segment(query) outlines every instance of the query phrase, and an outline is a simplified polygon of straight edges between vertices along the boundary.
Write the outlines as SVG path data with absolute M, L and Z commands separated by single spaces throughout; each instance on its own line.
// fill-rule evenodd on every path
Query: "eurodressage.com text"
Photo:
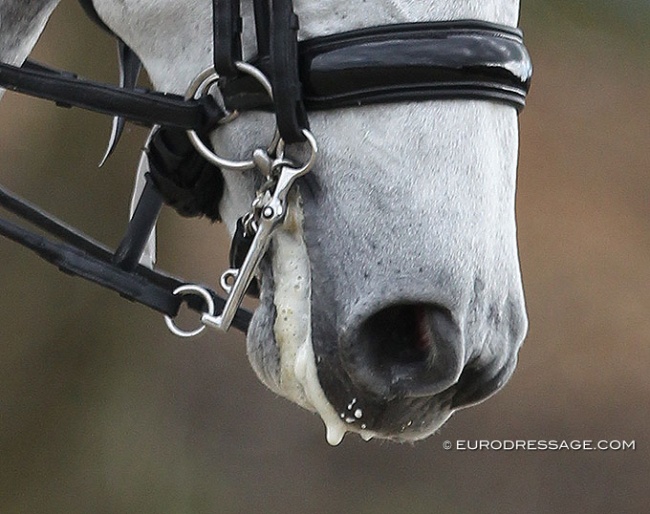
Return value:
M 464 451 L 627 451 L 636 449 L 636 441 L 614 440 L 501 440 L 459 440 L 453 441 L 445 440 L 442 445 L 445 450 Z

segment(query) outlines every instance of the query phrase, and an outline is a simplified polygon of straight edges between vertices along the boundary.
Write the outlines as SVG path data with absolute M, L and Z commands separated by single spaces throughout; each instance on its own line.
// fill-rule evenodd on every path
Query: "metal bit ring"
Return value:
M 309 159 L 299 168 L 293 168 L 295 173 L 300 176 L 310 171 L 317 159 L 318 151 L 318 145 L 314 136 L 309 130 L 303 128 L 302 133 L 310 146 L 311 153 Z M 277 154 L 284 159 L 285 142 L 281 138 L 277 146 Z
M 214 317 L 215 309 L 214 299 L 211 294 L 205 289 L 196 285 L 186 284 L 187 285 L 180 286 L 173 291 L 173 295 L 180 295 L 184 296 L 189 295 L 199 295 L 205 300 L 208 310 L 207 314 Z M 190 338 L 198 335 L 205 330 L 206 326 L 203 325 L 191 331 L 185 331 L 179 328 L 174 322 L 173 318 L 165 314 L 165 321 L 168 328 L 174 335 L 185 338 Z
M 220 156 L 211 149 L 205 144 L 194 130 L 187 130 L 188 137 L 199 154 L 212 164 L 220 168 L 235 171 L 244 171 L 253 169 L 257 166 L 252 159 L 238 161 L 225 158 Z M 207 94 L 210 87 L 218 81 L 219 75 L 215 72 L 213 66 L 204 70 L 193 80 L 185 94 L 185 100 L 193 99 Z M 235 65 L 240 72 L 250 75 L 260 83 L 272 101 L 273 99 L 273 93 L 271 84 L 267 77 L 257 68 L 247 63 L 238 60 Z M 269 146 L 269 151 L 272 151 L 277 144 L 279 137 L 277 129 Z M 236 118 L 236 114 L 233 113 L 222 120 L 223 124 L 229 122 Z

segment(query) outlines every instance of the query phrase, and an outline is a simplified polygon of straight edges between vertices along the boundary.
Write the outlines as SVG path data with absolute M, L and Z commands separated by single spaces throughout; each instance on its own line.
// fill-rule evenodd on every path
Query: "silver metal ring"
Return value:
M 203 158 L 217 167 L 233 171 L 244 171 L 256 168 L 255 162 L 252 159 L 239 161 L 223 158 L 217 154 L 205 144 L 194 130 L 187 130 L 188 137 L 195 148 Z M 197 98 L 207 93 L 208 88 L 218 81 L 219 75 L 211 67 L 204 70 L 193 80 L 185 94 L 185 100 Z M 271 84 L 267 77 L 257 68 L 247 63 L 238 60 L 235 65 L 240 72 L 250 75 L 261 84 L 272 101 L 273 99 L 273 93 Z M 234 112 L 221 121 L 225 123 L 231 121 L 237 117 Z M 277 136 L 277 130 L 276 130 L 269 148 L 273 148 L 276 144 Z
M 186 91 L 185 96 L 185 100 L 195 99 L 200 92 L 199 97 L 205 94 L 205 89 L 219 80 L 219 75 L 215 72 L 213 67 L 209 67 L 200 72 L 193 80 Z
M 234 283 L 237 279 L 240 270 L 232 268 L 225 271 L 221 276 L 220 280 L 220 284 L 222 288 L 228 295 L 231 291 Z M 232 283 L 227 282 L 232 279 Z
M 214 317 L 215 311 L 215 307 L 214 300 L 210 293 L 205 289 L 199 286 L 190 284 L 185 284 L 187 285 L 180 286 L 173 291 L 173 295 L 199 295 L 205 300 L 208 310 L 207 314 Z M 173 320 L 174 319 L 165 314 L 165 321 L 168 328 L 174 335 L 185 338 L 188 338 L 196 336 L 205 330 L 206 326 L 203 325 L 192 331 L 185 331 L 177 327 Z
M 292 168 L 295 173 L 300 176 L 311 170 L 317 159 L 318 149 L 318 145 L 314 136 L 309 130 L 303 128 L 302 132 L 310 146 L 311 150 L 310 156 L 306 163 L 300 168 Z M 280 140 L 277 146 L 277 154 L 283 158 L 285 146 L 284 140 L 280 139 Z

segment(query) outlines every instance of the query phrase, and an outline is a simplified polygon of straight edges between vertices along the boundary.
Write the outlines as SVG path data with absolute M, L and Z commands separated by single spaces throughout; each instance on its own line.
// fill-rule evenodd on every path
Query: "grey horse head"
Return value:
M 418 440 L 435 432 L 455 410 L 480 402 L 502 387 L 512 374 L 527 325 L 517 250 L 514 206 L 518 144 L 517 116 L 514 107 L 485 101 L 455 100 L 384 105 L 313 113 L 309 122 L 322 150 L 317 165 L 295 188 L 287 221 L 275 238 L 261 269 L 261 297 L 248 336 L 248 354 L 258 376 L 272 390 L 321 415 L 327 426 L 329 442 L 338 443 L 346 431 L 395 440 Z M 101 19 L 138 54 L 157 89 L 183 94 L 191 80 L 213 61 L 210 0 L 104 0 L 94 2 Z M 438 1 L 378 0 L 371 4 L 338 0 L 294 0 L 303 38 L 387 23 L 473 18 L 515 26 L 518 22 L 518 0 L 442 0 Z M 268 141 L 274 125 L 269 114 L 248 113 L 212 134 L 212 143 L 222 154 L 241 159 Z M 253 173 L 225 173 L 225 192 L 221 207 L 221 215 L 232 231 L 238 218 L 248 211 L 259 177 Z M 245 2 L 244 23 L 247 52 L 251 46 L 251 7 Z M 300 160 L 301 148 L 292 151 Z

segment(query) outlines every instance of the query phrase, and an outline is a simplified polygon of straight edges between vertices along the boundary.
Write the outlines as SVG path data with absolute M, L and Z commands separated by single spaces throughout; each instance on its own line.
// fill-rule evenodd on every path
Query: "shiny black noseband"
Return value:
M 303 142 L 309 111 L 348 108 L 371 104 L 432 100 L 471 99 L 501 102 L 522 110 L 533 74 L 531 62 L 519 29 L 474 20 L 413 23 L 373 27 L 299 41 L 299 26 L 291 0 L 254 0 L 257 54 L 250 62 L 270 79 L 273 90 L 273 102 L 255 79 L 239 73 L 236 63 L 242 59 L 240 1 L 236 0 L 213 0 L 214 26 L 214 67 L 220 78 L 219 88 L 223 96 L 223 106 L 208 95 L 198 100 L 135 88 L 135 79 L 118 87 L 82 79 L 72 74 L 51 69 L 28 61 L 20 67 L 0 63 L 0 87 L 53 101 L 62 106 L 76 106 L 150 126 L 156 125 L 205 133 L 216 128 L 218 123 L 233 110 L 269 110 L 274 112 L 281 137 L 287 143 Z M 0 205 L 41 229 L 56 240 L 32 232 L 7 220 L 0 219 L 0 234 L 28 247 L 67 273 L 85 278 L 116 291 L 125 297 L 173 317 L 183 302 L 198 312 L 205 311 L 205 299 L 191 295 L 180 297 L 172 293 L 183 281 L 137 264 L 163 201 L 155 186 L 149 182 L 118 250 L 114 252 L 0 187 Z M 250 321 L 250 313 L 241 310 L 232 325 L 245 331 Z M 124 44 L 120 42 L 125 62 L 129 56 L 139 70 L 139 62 Z M 90 0 L 80 0 L 86 9 L 101 23 Z M 208 290 L 218 306 L 224 302 L 215 292 Z

